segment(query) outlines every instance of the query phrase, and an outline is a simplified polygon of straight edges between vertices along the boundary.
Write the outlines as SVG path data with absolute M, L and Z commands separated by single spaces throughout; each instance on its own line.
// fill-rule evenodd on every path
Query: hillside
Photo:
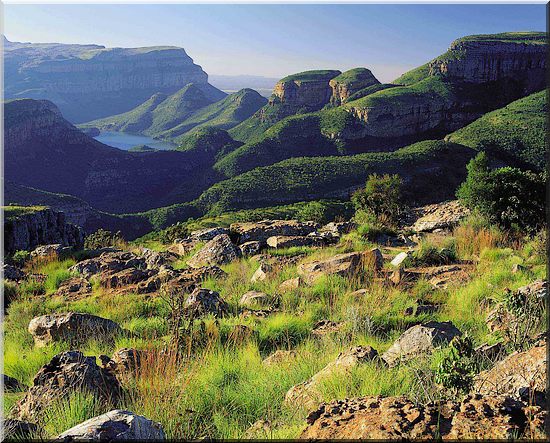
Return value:
M 136 48 L 107 48 L 97 45 L 68 45 L 56 43 L 44 44 L 9 42 L 5 40 L 5 82 L 5 99 L 21 98 L 46 99 L 52 101 L 58 106 L 65 117 L 72 122 L 79 123 L 126 112 L 134 108 L 158 93 L 171 95 L 191 82 L 200 85 L 213 91 L 219 101 L 225 94 L 207 83 L 208 76 L 187 54 L 183 48 L 167 46 Z

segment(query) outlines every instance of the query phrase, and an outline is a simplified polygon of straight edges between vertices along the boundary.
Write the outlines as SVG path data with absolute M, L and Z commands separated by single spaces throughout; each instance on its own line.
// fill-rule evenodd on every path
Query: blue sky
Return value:
M 95 43 L 107 46 L 132 47 L 162 45 L 183 46 L 190 56 L 208 73 L 234 75 L 244 74 L 277 77 L 309 69 L 348 69 L 359 66 L 367 67 L 382 81 L 391 81 L 402 73 L 427 61 L 445 51 L 453 39 L 471 34 L 535 30 L 546 30 L 544 4 L 489 5 L 467 4 L 396 4 L 284 5 L 172 4 L 158 5 L 135 4 L 25 5 L 5 4 L 5 35 L 12 41 L 79 43 Z

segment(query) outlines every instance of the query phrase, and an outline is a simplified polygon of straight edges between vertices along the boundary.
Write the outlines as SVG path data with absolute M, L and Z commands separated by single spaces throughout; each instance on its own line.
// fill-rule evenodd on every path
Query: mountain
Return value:
M 209 82 L 214 86 L 227 93 L 232 93 L 244 89 L 253 89 L 263 96 L 268 98 L 272 93 L 274 87 L 278 80 L 278 78 L 273 78 L 261 76 L 249 75 L 219 75 L 209 74 Z
M 70 45 L 55 43 L 25 43 L 11 42 L 5 39 L 4 46 L 5 78 L 5 99 L 22 98 L 47 99 L 55 103 L 66 118 L 75 123 L 80 123 L 125 112 L 139 105 L 157 93 L 170 95 L 191 83 L 216 91 L 217 99 L 222 99 L 225 94 L 208 84 L 208 75 L 187 54 L 183 48 L 169 46 L 137 48 L 107 48 L 97 45 Z

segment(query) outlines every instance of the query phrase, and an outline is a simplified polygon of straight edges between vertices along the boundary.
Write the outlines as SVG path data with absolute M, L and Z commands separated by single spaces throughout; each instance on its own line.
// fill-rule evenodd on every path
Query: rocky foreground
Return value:
M 202 333 L 226 324 L 222 347 L 236 355 L 245 343 L 263 343 L 264 323 L 283 315 L 305 316 L 305 310 L 292 312 L 286 293 L 303 298 L 329 282 L 345 281 L 353 291 L 342 294 L 335 283 L 329 290 L 335 297 L 346 297 L 348 306 L 366 306 L 369 295 L 377 290 L 389 297 L 393 290 L 410 297 L 419 297 L 419 287 L 432 296 L 421 296 L 399 313 L 398 322 L 392 326 L 390 313 L 364 336 L 350 329 L 351 318 L 333 316 L 324 308 L 307 335 L 319 352 L 339 339 L 341 352 L 333 359 L 323 355 L 326 366 L 316 364 L 270 402 L 283 410 L 298 412 L 295 437 L 306 439 L 479 439 L 545 438 L 546 410 L 546 349 L 543 332 L 530 329 L 522 337 L 522 350 L 514 347 L 514 331 L 524 323 L 520 314 L 501 300 L 484 300 L 483 335 L 467 330 L 469 323 L 449 311 L 444 298 L 478 278 L 483 259 L 446 258 L 445 263 L 421 262 L 419 252 L 426 239 L 448 238 L 468 212 L 455 202 L 422 208 L 412 215 L 401 232 L 380 234 L 376 241 L 352 247 L 356 226 L 350 222 L 321 224 L 291 220 L 268 220 L 202 229 L 157 251 L 141 246 L 83 251 L 53 292 L 32 295 L 38 304 L 56 300 L 58 308 L 30 318 L 25 335 L 34 342 L 27 351 L 57 352 L 34 376 L 30 388 L 12 376 L 4 375 L 4 391 L 18 398 L 3 423 L 8 436 L 49 437 L 44 418 L 56 402 L 64 401 L 83 391 L 101 405 L 101 413 L 55 435 L 56 440 L 89 439 L 162 439 L 173 436 L 174 427 L 154 416 L 143 416 L 141 410 L 125 410 L 130 393 L 141 380 L 153 383 L 150 372 L 152 361 L 164 362 L 167 357 L 181 359 L 184 368 L 208 354 L 193 338 L 192 326 L 199 323 Z M 490 343 L 479 343 L 474 353 L 485 362 L 482 370 L 477 370 L 469 391 L 449 397 L 439 383 L 424 387 L 431 395 L 414 398 L 403 395 L 362 395 L 352 398 L 334 396 L 326 386 L 365 382 L 366 370 L 379 377 L 394 376 L 444 352 L 456 339 L 470 335 L 492 338 Z M 131 298 L 140 296 L 152 304 L 161 297 L 173 303 L 169 324 L 179 323 L 161 342 L 126 325 L 95 314 L 67 309 L 110 297 L 132 310 Z M 262 371 L 297 369 L 307 351 L 298 341 L 263 346 Z M 8 338 L 14 313 L 27 282 L 49 278 L 30 267 L 21 268 L 4 264 L 4 278 L 16 288 L 16 294 L 6 305 Z M 527 260 L 508 272 L 516 276 L 522 273 L 532 281 L 508 293 L 530 305 L 541 306 L 547 281 L 539 280 Z M 272 438 L 283 425 L 284 415 L 253 420 L 241 437 Z M 33 252 L 34 262 L 62 260 L 70 254 L 60 245 L 42 246 Z M 91 355 L 83 351 L 91 338 L 113 354 Z M 434 383 L 419 371 L 412 379 L 421 383 Z M 233 289 L 248 288 L 240 294 L 225 292 L 233 278 Z M 219 388 L 221 394 L 232 385 L 229 377 Z M 141 346 L 118 347 L 133 340 Z M 179 374 L 172 388 L 184 382 Z M 438 257 L 451 257 L 440 249 Z M 242 273 L 245 263 L 251 271 Z M 170 378 L 169 369 L 161 377 Z

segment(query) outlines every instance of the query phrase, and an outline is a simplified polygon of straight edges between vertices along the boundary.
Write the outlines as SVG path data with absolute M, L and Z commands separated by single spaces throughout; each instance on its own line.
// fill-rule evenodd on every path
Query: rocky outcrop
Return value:
M 17 216 L 12 217 L 7 214 L 4 225 L 4 250 L 6 254 L 12 254 L 18 250 L 26 250 L 31 251 L 40 245 L 60 244 L 64 246 L 73 246 L 78 247 L 83 245 L 83 232 L 81 228 L 66 222 L 64 214 L 47 208 L 27 212 Z
M 30 322 L 28 328 L 29 333 L 33 336 L 36 346 L 40 347 L 45 346 L 53 342 L 66 341 L 74 345 L 83 343 L 91 338 L 98 340 L 102 339 L 110 341 L 117 335 L 122 333 L 122 330 L 118 324 L 110 320 L 89 314 L 69 312 L 67 313 L 51 314 L 33 318 Z
M 51 361 L 42 367 L 34 378 L 33 385 L 23 399 L 19 401 L 11 412 L 12 416 L 18 419 L 34 421 L 40 418 L 40 414 L 54 401 L 65 398 L 76 392 L 85 392 L 91 394 L 99 401 L 107 401 L 116 402 L 120 395 L 120 386 L 115 377 L 97 365 L 94 357 L 85 357 L 80 351 L 68 351 L 54 356 Z
M 220 265 L 229 263 L 240 257 L 241 253 L 240 249 L 233 244 L 230 237 L 226 234 L 219 234 L 203 246 L 203 248 L 187 261 L 188 265 L 194 267 L 198 267 L 212 265 Z
M 328 82 L 332 90 L 331 104 L 338 105 L 345 102 L 354 94 L 360 90 L 380 83 L 372 73 L 371 71 L 365 68 L 356 68 L 345 72 L 335 77 Z
M 202 288 L 197 288 L 189 295 L 184 304 L 184 309 L 185 315 L 191 318 L 196 318 L 210 314 L 212 314 L 217 317 L 222 317 L 228 313 L 228 304 L 220 296 L 218 292 Z
M 429 205 L 416 209 L 416 211 L 418 218 L 412 226 L 412 229 L 417 232 L 429 232 L 438 229 L 451 229 L 459 224 L 459 222 L 469 214 L 470 210 L 461 205 L 459 201 L 454 200 L 435 204 Z
M 65 441 L 117 441 L 121 440 L 126 441 L 146 441 L 150 440 L 154 441 L 165 440 L 166 436 L 161 424 L 150 420 L 145 417 L 123 410 L 113 410 L 102 415 L 90 419 L 68 430 L 57 436 L 56 440 Z
M 334 275 L 345 277 L 350 276 L 360 271 L 360 267 L 363 263 L 366 257 L 365 253 L 353 252 L 352 253 L 340 254 L 326 259 L 299 264 L 297 270 L 299 275 L 303 278 L 305 282 L 311 284 L 319 278 L 323 276 Z
M 305 236 L 319 229 L 319 224 L 310 221 L 306 222 L 302 222 L 295 220 L 264 220 L 256 222 L 252 222 L 234 223 L 230 225 L 230 233 L 238 239 L 238 244 L 242 244 L 251 241 L 258 241 L 265 243 L 269 237 L 276 236 Z
M 10 280 L 16 282 L 17 282 L 26 278 L 26 275 L 24 271 L 14 266 L 7 264 L 3 264 L 3 278 L 6 280 Z

